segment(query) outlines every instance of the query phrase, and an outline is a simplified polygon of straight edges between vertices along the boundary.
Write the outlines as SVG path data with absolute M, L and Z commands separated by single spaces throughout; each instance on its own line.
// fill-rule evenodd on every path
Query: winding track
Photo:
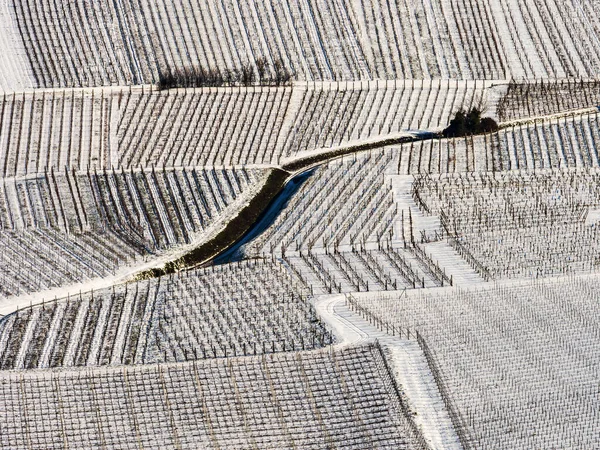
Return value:
M 377 340 L 381 345 L 392 368 L 394 375 L 406 398 L 410 410 L 415 413 L 414 420 L 421 430 L 425 438 L 433 449 L 447 450 L 460 449 L 460 444 L 426 360 L 416 340 L 392 336 L 377 329 L 346 307 L 346 295 L 326 295 L 315 298 L 315 307 L 322 320 L 326 322 L 335 334 L 338 341 L 337 345 L 341 347 L 363 343 L 368 341 Z

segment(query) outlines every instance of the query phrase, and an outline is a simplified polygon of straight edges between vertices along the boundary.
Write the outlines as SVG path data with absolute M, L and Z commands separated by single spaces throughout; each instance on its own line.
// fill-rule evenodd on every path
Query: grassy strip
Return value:
M 236 217 L 231 220 L 219 234 L 209 241 L 201 244 L 181 257 L 167 263 L 161 268 L 154 268 L 141 272 L 135 276 L 135 280 L 149 279 L 173 273 L 185 269 L 193 268 L 209 261 L 224 251 L 240 239 L 255 223 L 264 210 L 283 188 L 290 175 L 287 171 L 277 168 L 273 168 L 270 173 L 263 187 L 239 213 Z
M 426 137 L 422 136 L 406 136 L 384 139 L 372 142 L 343 147 L 331 151 L 305 157 L 286 164 L 281 167 L 288 172 L 294 172 L 307 169 L 311 166 L 328 160 L 340 156 L 347 154 L 375 149 L 388 146 L 408 143 L 416 141 L 431 139 L 433 137 L 437 137 L 436 133 L 432 133 Z

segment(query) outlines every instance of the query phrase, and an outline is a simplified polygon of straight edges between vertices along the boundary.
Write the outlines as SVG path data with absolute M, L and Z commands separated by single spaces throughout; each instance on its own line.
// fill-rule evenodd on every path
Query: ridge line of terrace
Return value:
M 343 350 L 380 345 L 376 339 L 367 339 L 358 343 L 352 343 L 341 346 L 334 344 L 329 344 L 321 348 L 252 355 L 222 356 L 207 358 L 201 358 L 184 361 L 126 365 L 82 366 L 63 366 L 43 368 L 0 370 L 0 380 L 5 380 L 18 375 L 24 378 L 37 378 L 49 375 L 63 376 L 87 374 L 99 375 L 104 374 L 119 373 L 125 370 L 133 372 L 137 371 L 142 372 L 162 369 L 191 367 L 195 365 L 228 365 L 233 362 L 244 361 L 256 361 L 263 362 L 266 355 L 271 359 L 293 359 L 298 352 L 304 355 L 315 355 Z
M 362 79 L 334 81 L 297 80 L 287 84 L 278 85 L 267 83 L 255 83 L 248 85 L 240 85 L 242 84 L 215 86 L 179 87 L 161 89 L 155 84 L 125 85 L 118 85 L 75 87 L 64 86 L 60 87 L 28 88 L 21 90 L 0 90 L 0 94 L 5 96 L 65 92 L 126 92 L 150 92 L 189 91 L 203 91 L 212 92 L 220 90 L 251 90 L 260 88 L 265 89 L 302 89 L 319 88 L 325 90 L 333 90 L 334 88 L 347 87 L 357 88 L 376 85 L 387 86 L 394 84 L 398 87 L 419 89 L 444 87 L 453 88 L 478 85 L 485 89 L 500 85 L 507 85 L 512 80 L 483 80 L 471 79 L 467 80 L 451 79 L 399 79 Z M 535 80 L 523 80 L 522 83 L 529 83 Z M 548 79 L 547 82 L 561 81 Z
M 533 116 L 519 119 L 515 119 L 498 123 L 499 130 L 514 127 L 512 126 L 531 125 L 546 121 L 558 120 L 558 119 L 589 115 L 592 114 L 597 114 L 600 110 L 600 106 L 595 106 L 578 109 L 562 111 L 561 112 L 545 115 Z
M 378 85 L 382 87 L 393 85 L 398 88 L 427 89 L 436 88 L 480 87 L 485 89 L 508 85 L 512 82 L 518 84 L 535 84 L 540 79 L 501 79 L 487 80 L 483 79 L 421 78 L 416 79 L 405 78 L 375 79 L 360 79 L 333 81 L 329 80 L 295 80 L 287 84 L 278 85 L 271 83 L 262 84 L 259 82 L 248 85 L 239 84 L 216 86 L 177 87 L 161 89 L 155 84 L 119 85 L 93 86 L 81 86 L 73 87 L 65 86 L 55 87 L 25 88 L 21 90 L 0 90 L 0 94 L 6 96 L 45 93 L 70 92 L 130 92 L 158 92 L 181 91 L 202 91 L 213 92 L 221 90 L 236 90 L 240 91 L 261 89 L 305 89 L 318 88 L 324 90 L 331 90 L 341 88 L 357 88 Z M 598 81 L 598 78 L 584 78 L 580 79 L 568 78 L 547 78 L 540 81 L 548 84 L 559 83 L 568 81 L 587 82 Z
M 309 152 L 303 152 L 281 161 L 281 168 L 291 173 L 295 176 L 318 165 L 323 164 L 339 157 L 385 147 L 392 145 L 409 143 L 438 137 L 437 130 L 416 130 L 383 135 L 372 138 L 351 141 L 338 146 L 317 149 Z

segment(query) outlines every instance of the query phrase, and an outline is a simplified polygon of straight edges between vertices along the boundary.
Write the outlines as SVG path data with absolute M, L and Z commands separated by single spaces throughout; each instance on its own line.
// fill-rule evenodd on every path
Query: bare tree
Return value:
M 261 82 L 267 81 L 268 67 L 268 63 L 266 59 L 267 58 L 261 57 L 256 60 L 256 64 L 258 75 L 258 80 Z
M 274 61 L 274 81 L 276 85 L 280 86 L 281 85 L 287 84 L 291 81 L 292 75 L 290 71 L 286 68 L 281 60 Z

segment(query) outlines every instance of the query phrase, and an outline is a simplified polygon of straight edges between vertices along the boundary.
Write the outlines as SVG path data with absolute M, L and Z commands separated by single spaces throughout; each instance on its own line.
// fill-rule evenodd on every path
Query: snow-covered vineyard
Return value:
M 204 241 L 212 230 L 240 210 L 251 196 L 253 191 L 265 181 L 265 171 L 258 169 L 197 169 L 173 168 L 118 171 L 54 172 L 1 179 L 0 192 L 0 296 L 23 294 L 113 274 L 121 268 L 160 254 Z
M 414 239 L 409 209 L 403 210 L 393 191 L 394 180 L 404 178 L 395 175 L 399 162 L 393 151 L 378 151 L 359 156 L 350 156 L 330 162 L 317 170 L 302 186 L 266 231 L 258 238 L 244 247 L 243 252 L 248 256 L 275 255 L 290 266 L 293 272 L 316 292 L 324 293 L 421 288 L 450 284 L 451 280 Z
M 420 338 L 425 341 L 445 395 L 455 410 L 455 423 L 467 446 L 475 448 L 594 448 L 597 444 L 600 424 L 598 382 L 600 370 L 598 275 L 574 278 L 570 277 L 510 285 L 502 284 L 483 288 L 449 289 L 431 294 L 424 291 L 400 298 L 393 294 L 356 294 L 355 301 L 378 319 L 382 328 L 393 326 L 418 330 Z
M 0 445 L 7 448 L 27 448 L 31 442 L 40 442 L 47 446 L 62 448 L 146 448 L 275 448 L 290 447 L 316 449 L 327 447 L 417 449 L 426 448 L 420 435 L 412 425 L 399 399 L 397 390 L 380 348 L 372 345 L 341 349 L 299 352 L 260 357 L 242 357 L 175 364 L 119 367 L 93 371 L 86 369 L 44 372 L 2 372 L 0 376 L 0 401 L 7 406 L 0 410 L 3 429 Z
M 507 126 L 494 133 L 449 139 L 437 139 L 423 140 L 406 144 L 397 150 L 400 168 L 399 173 L 406 175 L 420 174 L 475 173 L 564 168 L 579 168 L 600 167 L 598 151 L 600 140 L 600 133 L 598 111 L 589 108 L 580 113 L 566 113 L 560 116 L 552 115 L 514 123 L 508 122 Z
M 522 118 L 564 113 L 565 111 L 595 108 L 600 102 L 600 81 L 596 80 L 541 80 L 527 83 L 519 82 L 511 82 L 506 89 L 506 93 L 498 103 L 496 113 L 501 121 L 512 120 Z
M 502 172 L 491 175 L 458 176 L 454 175 L 433 179 L 428 175 L 420 176 L 414 184 L 414 195 L 423 210 L 430 214 L 440 215 L 443 228 L 440 232 L 449 234 L 457 247 L 473 256 L 477 263 L 475 267 L 483 276 L 496 278 L 550 275 L 593 270 L 598 265 L 599 235 L 597 225 L 596 211 L 600 206 L 600 194 L 598 187 L 600 172 L 597 168 L 581 170 L 560 170 L 529 172 Z
M 30 2 L 3 0 L 3 50 L 14 59 L 7 68 L 18 68 L 4 75 L 2 87 L 68 87 L 150 83 L 157 80 L 160 73 L 179 67 L 204 66 L 225 72 L 265 58 L 271 71 L 275 61 L 283 61 L 300 79 L 315 80 L 387 79 L 477 79 L 594 77 L 600 67 L 600 42 L 597 35 L 600 22 L 595 2 L 567 1 L 472 0 L 461 2 L 434 0 L 367 1 L 349 0 L 334 1 L 314 0 L 295 2 L 241 0 L 156 2 L 145 0 L 126 0 L 108 4 L 102 2 L 59 4 L 49 0 Z
M 466 450 L 593 449 L 600 443 L 600 335 L 600 5 L 592 0 L 115 0 L 0 0 L 0 449 L 365 449 Z
M 484 102 L 492 82 L 474 81 L 434 81 L 394 80 L 385 81 L 302 83 L 289 87 L 213 87 L 159 90 L 150 86 L 118 87 L 86 89 L 53 89 L 3 95 L 0 107 L 0 172 L 4 177 L 68 168 L 80 170 L 164 166 L 224 166 L 279 163 L 282 157 L 291 157 L 301 152 L 376 136 L 382 136 L 409 130 L 437 129 L 448 123 L 453 113 L 460 108 L 466 109 Z
M 256 355 L 297 349 L 304 350 L 331 344 L 332 338 L 305 297 L 305 290 L 279 264 L 253 262 L 219 266 L 174 276 L 167 276 L 90 292 L 24 309 L 8 316 L 0 325 L 0 365 L 1 369 L 132 364 L 182 361 L 231 355 Z

